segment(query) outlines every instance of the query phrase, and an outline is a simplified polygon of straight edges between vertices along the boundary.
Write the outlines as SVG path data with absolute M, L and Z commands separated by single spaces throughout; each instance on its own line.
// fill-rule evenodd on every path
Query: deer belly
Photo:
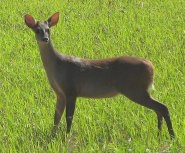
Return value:
M 95 82 L 95 84 L 88 84 L 84 83 L 82 87 L 81 85 L 81 88 L 80 88 L 78 96 L 81 97 L 97 98 L 106 98 L 115 96 L 119 93 L 115 90 L 115 88 L 107 84 L 108 85 L 102 84 L 98 84 L 98 86 Z

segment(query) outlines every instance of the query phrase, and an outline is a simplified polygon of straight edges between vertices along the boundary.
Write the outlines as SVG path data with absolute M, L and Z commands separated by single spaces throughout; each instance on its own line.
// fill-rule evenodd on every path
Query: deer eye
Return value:
M 42 30 L 40 29 L 36 29 L 36 33 L 38 34 L 42 32 Z
M 44 30 L 48 33 L 49 33 L 49 29 Z

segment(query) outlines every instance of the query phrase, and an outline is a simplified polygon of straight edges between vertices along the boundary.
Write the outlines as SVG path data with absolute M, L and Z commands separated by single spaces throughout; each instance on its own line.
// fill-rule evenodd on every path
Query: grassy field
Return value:
M 114 152 L 118 153 L 129 152 L 181 152 L 185 152 L 185 19 L 185 4 L 184 0 L 159 0 L 151 1 L 147 0 L 141 1 L 133 0 L 129 1 L 113 0 L 98 0 L 94 1 L 78 0 L 64 0 L 60 1 L 54 0 L 39 1 L 35 0 L 24 0 L 20 1 L 2 0 L 0 2 L 0 109 L 0 153 L 13 152 L 46 153 L 61 152 Z M 41 21 L 45 20 L 57 11 L 60 11 L 60 19 L 58 25 L 52 28 L 51 39 L 56 49 L 65 54 L 77 56 L 83 58 L 98 59 L 123 55 L 138 56 L 151 60 L 155 67 L 155 90 L 151 90 L 152 95 L 161 102 L 167 105 L 169 109 L 176 137 L 172 142 L 170 139 L 166 124 L 163 124 L 162 134 L 157 138 L 157 118 L 154 112 L 132 102 L 125 97 L 121 96 L 109 99 L 92 99 L 78 98 L 71 132 L 69 138 L 65 138 L 66 131 L 65 114 L 63 116 L 55 137 L 51 137 L 56 97 L 48 83 L 40 57 L 38 47 L 33 32 L 25 25 L 23 17 L 26 14 L 30 14 Z

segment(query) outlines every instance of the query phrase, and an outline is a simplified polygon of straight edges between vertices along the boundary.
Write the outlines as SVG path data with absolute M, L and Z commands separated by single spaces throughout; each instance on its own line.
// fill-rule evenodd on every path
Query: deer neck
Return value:
M 48 43 L 41 42 L 37 42 L 40 50 L 40 53 L 43 64 L 47 72 L 51 69 L 52 69 L 55 63 L 57 58 L 56 53 L 56 51 L 53 46 L 50 40 Z

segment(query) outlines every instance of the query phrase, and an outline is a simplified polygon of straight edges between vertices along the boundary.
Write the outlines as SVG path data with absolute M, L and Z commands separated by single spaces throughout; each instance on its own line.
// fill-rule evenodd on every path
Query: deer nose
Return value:
M 50 39 L 46 37 L 44 38 L 43 39 L 44 42 L 48 42 L 49 40 Z

